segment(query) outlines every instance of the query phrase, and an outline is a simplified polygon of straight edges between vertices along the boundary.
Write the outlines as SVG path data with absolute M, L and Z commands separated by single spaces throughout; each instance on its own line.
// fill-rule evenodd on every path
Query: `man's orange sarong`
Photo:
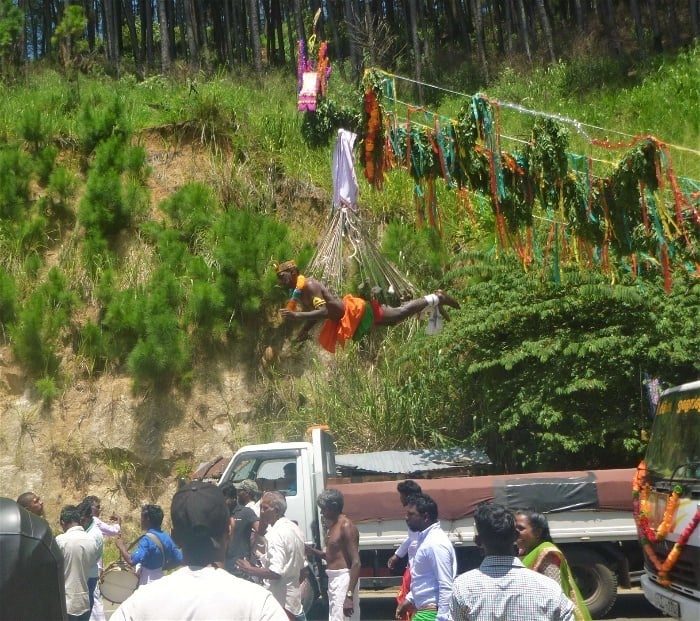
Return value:
M 337 343 L 343 348 L 346 341 L 352 338 L 363 319 L 367 308 L 367 304 L 366 300 L 348 294 L 343 297 L 343 302 L 345 310 L 343 317 L 338 322 L 327 319 L 324 324 L 319 335 L 318 340 L 322 347 L 331 353 L 335 353 Z

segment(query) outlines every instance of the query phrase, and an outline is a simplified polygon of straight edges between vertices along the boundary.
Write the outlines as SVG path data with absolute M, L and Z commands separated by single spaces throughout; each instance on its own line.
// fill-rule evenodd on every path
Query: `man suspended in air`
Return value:
M 459 303 L 441 290 L 395 307 L 384 305 L 373 299 L 369 301 L 349 294 L 341 299 L 321 282 L 301 275 L 294 261 L 287 261 L 276 266 L 278 280 L 282 286 L 290 291 L 290 299 L 285 308 L 280 311 L 285 320 L 305 321 L 294 341 L 301 342 L 307 339 L 313 326 L 321 319 L 326 320 L 318 337 L 319 343 L 328 351 L 334 354 L 337 344 L 344 346 L 345 341 L 349 339 L 358 340 L 368 333 L 374 325 L 395 325 L 429 307 L 436 309 L 447 318 L 443 305 L 459 309 Z

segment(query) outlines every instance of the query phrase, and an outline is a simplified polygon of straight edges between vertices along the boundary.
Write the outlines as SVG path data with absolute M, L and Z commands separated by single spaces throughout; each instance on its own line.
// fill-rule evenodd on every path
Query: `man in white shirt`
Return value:
M 402 579 L 402 583 L 397 596 L 397 604 L 401 604 L 405 599 L 410 590 L 410 565 L 417 549 L 419 532 L 415 532 L 409 529 L 406 539 L 402 543 L 396 551 L 388 560 L 387 564 L 388 568 L 394 570 L 402 558 L 407 557 L 406 564 Z M 422 489 L 414 480 L 404 480 L 397 484 L 401 504 L 406 507 L 411 498 L 422 493 Z M 402 619 L 406 621 L 410 620 L 410 614 L 406 614 Z
M 410 590 L 405 599 L 397 606 L 396 619 L 401 618 L 406 612 L 415 611 L 414 618 L 424 621 L 450 621 L 450 605 L 453 584 L 456 573 L 456 558 L 454 549 L 447 535 L 441 528 L 438 518 L 438 507 L 434 500 L 426 494 L 420 494 L 411 498 L 406 506 L 406 522 L 409 530 L 419 532 L 417 548 L 410 567 L 411 579 Z
M 287 621 L 287 615 L 271 594 L 260 586 L 233 576 L 224 569 L 226 549 L 231 536 L 231 525 L 229 511 L 220 488 L 208 483 L 195 481 L 185 485 L 174 495 L 171 506 L 172 537 L 182 550 L 185 566 L 158 580 L 139 587 L 113 614 L 110 621 L 158 621 L 175 619 L 190 621 L 228 620 L 233 621 Z
M 574 605 L 564 594 L 559 584 L 550 578 L 529 569 L 515 556 L 515 542 L 518 537 L 514 515 L 503 506 L 488 502 L 477 507 L 474 518 L 476 532 L 475 543 L 485 551 L 485 557 L 479 568 L 464 573 L 457 578 L 454 585 L 451 606 L 453 621 L 494 621 L 505 619 L 512 621 L 574 621 Z
M 84 530 L 80 523 L 80 513 L 77 507 L 69 504 L 61 510 L 60 523 L 64 532 L 56 537 L 56 541 L 64 557 L 64 568 L 66 604 L 69 621 L 89 621 L 91 607 L 88 583 L 88 579 L 91 568 L 96 565 L 99 552 L 96 540 Z
M 255 567 L 246 559 L 238 560 L 238 566 L 241 571 L 265 580 L 266 586 L 283 607 L 291 621 L 306 621 L 301 600 L 300 579 L 305 559 L 305 544 L 299 527 L 285 516 L 287 505 L 284 495 L 278 492 L 265 492 L 261 499 L 260 530 L 265 532 L 267 550 L 262 559 L 263 567 Z
M 98 549 L 98 556 L 96 562 L 91 566 L 88 578 L 88 587 L 90 598 L 90 603 L 91 617 L 95 602 L 95 593 L 102 566 L 103 546 L 104 545 L 102 533 L 98 527 L 92 515 L 92 503 L 84 500 L 78 506 L 81 518 L 81 524 L 86 532 L 95 539 Z M 100 598 L 100 607 L 102 607 L 101 596 Z
M 93 495 L 85 497 L 82 502 L 91 506 L 92 524 L 98 529 L 101 534 L 102 538 L 109 536 L 113 537 L 119 535 L 121 528 L 121 520 L 116 516 L 111 516 L 109 524 L 100 519 L 101 509 L 101 503 L 99 498 Z M 99 580 L 93 594 L 93 602 L 90 621 L 106 621 L 106 617 L 104 611 L 104 606 L 100 589 Z M 98 561 L 98 577 L 103 572 L 103 562 L 102 553 Z M 86 532 L 92 533 L 91 529 L 86 528 Z M 98 533 L 94 533 L 96 537 Z

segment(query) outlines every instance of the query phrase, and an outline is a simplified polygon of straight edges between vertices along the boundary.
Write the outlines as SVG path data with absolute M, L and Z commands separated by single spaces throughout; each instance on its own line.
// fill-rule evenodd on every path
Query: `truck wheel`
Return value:
M 616 601 L 617 593 L 617 576 L 608 566 L 604 558 L 591 550 L 575 550 L 569 549 L 566 554 L 568 562 L 585 603 L 593 619 L 600 619 L 610 610 Z
M 311 574 L 304 579 L 300 586 L 301 600 L 304 612 L 307 615 L 316 602 L 319 596 L 319 591 L 315 577 Z

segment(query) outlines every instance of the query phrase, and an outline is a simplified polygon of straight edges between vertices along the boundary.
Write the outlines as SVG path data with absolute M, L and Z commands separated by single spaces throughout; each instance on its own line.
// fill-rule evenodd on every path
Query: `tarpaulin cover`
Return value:
M 13 500 L 0 497 L 0 619 L 31 621 L 58 621 L 67 619 L 66 610 L 63 564 L 63 558 L 47 521 L 22 508 Z
M 540 473 L 513 475 L 462 477 L 416 480 L 423 490 L 435 500 L 438 505 L 440 520 L 457 520 L 470 517 L 479 504 L 486 501 L 493 501 L 505 504 L 512 509 L 531 509 L 543 512 L 553 512 L 584 508 L 605 511 L 632 511 L 632 500 L 631 487 L 635 469 Z M 354 521 L 399 520 L 405 518 L 405 509 L 400 503 L 396 486 L 399 481 L 390 481 L 335 484 L 329 480 L 329 487 L 334 487 L 343 493 L 345 500 L 344 512 Z

